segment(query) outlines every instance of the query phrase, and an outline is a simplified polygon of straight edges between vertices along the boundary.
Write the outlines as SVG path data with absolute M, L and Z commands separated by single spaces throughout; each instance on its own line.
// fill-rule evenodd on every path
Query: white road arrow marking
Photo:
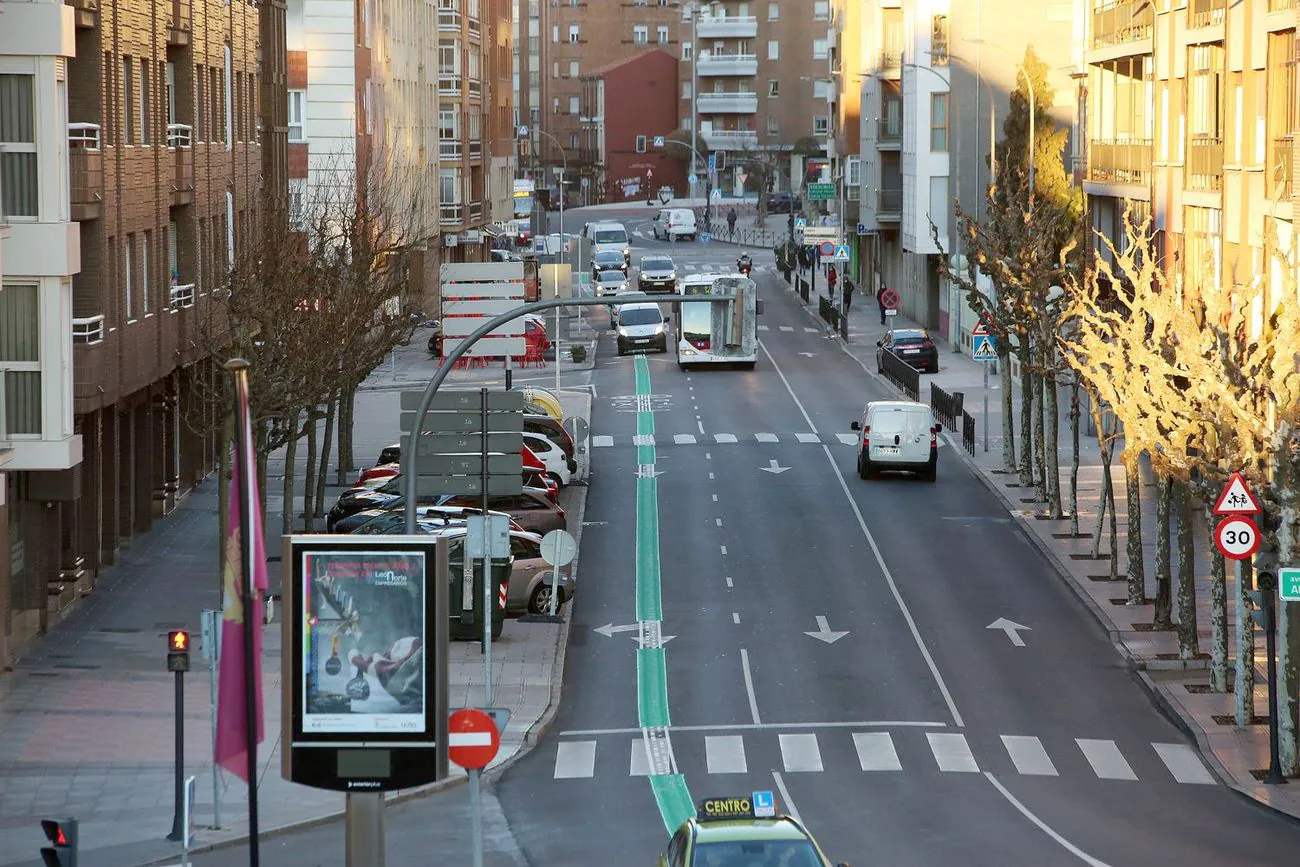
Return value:
M 848 631 L 834 631 L 829 629 L 827 617 L 819 615 L 815 617 L 818 627 L 818 631 L 806 631 L 804 634 L 822 641 L 828 644 L 832 644 L 836 641 L 848 634 Z
M 636 623 L 616 626 L 611 623 L 605 625 L 594 629 L 594 631 L 608 637 L 612 637 L 614 633 L 631 632 L 637 632 L 640 628 L 640 624 Z
M 774 474 L 780 474 L 792 468 L 780 466 L 776 460 L 772 459 L 767 467 L 761 467 L 758 469 Z
M 1030 627 L 1022 625 L 1004 618 L 999 618 L 985 628 L 988 629 L 1004 631 L 1014 646 L 1022 647 L 1026 646 L 1025 642 L 1018 632 L 1022 630 L 1031 631 Z
M 660 635 L 660 646 L 666 645 L 670 641 L 676 636 L 670 635 Z M 640 635 L 629 636 L 635 640 L 640 642 Z
M 798 354 L 802 356 L 808 357 L 810 358 L 815 357 L 816 353 L 808 352 L 799 352 Z

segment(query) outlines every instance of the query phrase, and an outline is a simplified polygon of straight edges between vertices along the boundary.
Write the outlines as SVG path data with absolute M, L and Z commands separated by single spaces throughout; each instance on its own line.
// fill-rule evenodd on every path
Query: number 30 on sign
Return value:
M 1260 542 L 1258 529 L 1254 522 L 1248 518 L 1239 516 L 1231 516 L 1220 521 L 1215 530 L 1215 541 L 1217 549 L 1224 557 L 1235 560 L 1244 560 L 1250 558 L 1257 550 Z

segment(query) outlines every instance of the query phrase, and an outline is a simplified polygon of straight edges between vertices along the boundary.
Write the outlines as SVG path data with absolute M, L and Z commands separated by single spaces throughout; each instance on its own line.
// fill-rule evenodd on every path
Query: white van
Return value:
M 658 211 L 652 222 L 652 233 L 655 239 L 675 240 L 684 238 L 690 240 L 695 240 L 697 232 L 695 216 L 694 212 L 688 209 L 680 208 L 666 208 Z
M 879 470 L 902 470 L 921 474 L 927 481 L 935 481 L 937 473 L 938 434 L 942 431 L 930 407 L 922 403 L 910 401 L 874 401 L 867 404 L 860 420 L 851 422 L 851 429 L 862 433 L 858 444 L 857 467 L 860 478 L 869 479 Z
M 626 263 L 630 265 L 630 245 L 628 233 L 622 223 L 610 221 L 588 222 L 583 229 L 583 236 L 592 243 L 592 255 L 604 251 L 617 251 L 622 253 Z
M 615 321 L 618 355 L 621 356 L 631 351 L 644 351 L 655 350 L 666 353 L 668 346 L 668 328 L 669 318 L 664 316 L 657 303 L 643 303 L 621 304 L 617 310 Z

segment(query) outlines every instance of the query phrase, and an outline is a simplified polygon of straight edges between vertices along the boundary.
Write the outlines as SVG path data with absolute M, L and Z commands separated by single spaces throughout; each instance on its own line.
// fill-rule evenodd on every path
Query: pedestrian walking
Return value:
M 882 284 L 881 288 L 878 291 L 876 297 L 878 303 L 880 316 L 880 323 L 882 326 L 886 324 L 886 309 L 883 298 L 887 288 Z
M 850 278 L 847 275 L 844 279 L 844 293 L 843 297 L 844 311 L 846 314 L 849 312 L 855 287 Z
M 835 293 L 838 276 L 837 271 L 834 265 L 830 265 L 827 270 L 826 277 L 828 289 L 828 295 L 832 300 L 835 296 Z
M 729 208 L 726 219 L 728 227 L 729 238 L 734 237 L 735 227 L 737 219 L 737 214 L 734 206 Z

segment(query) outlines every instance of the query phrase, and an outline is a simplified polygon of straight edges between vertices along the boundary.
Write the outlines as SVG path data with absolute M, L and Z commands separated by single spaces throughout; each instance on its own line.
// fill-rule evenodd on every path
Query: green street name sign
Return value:
M 1300 601 L 1300 568 L 1283 568 L 1278 570 L 1280 598 L 1285 601 Z
M 832 183 L 811 183 L 807 185 L 808 197 L 812 200 L 829 200 L 835 198 L 835 185 Z

